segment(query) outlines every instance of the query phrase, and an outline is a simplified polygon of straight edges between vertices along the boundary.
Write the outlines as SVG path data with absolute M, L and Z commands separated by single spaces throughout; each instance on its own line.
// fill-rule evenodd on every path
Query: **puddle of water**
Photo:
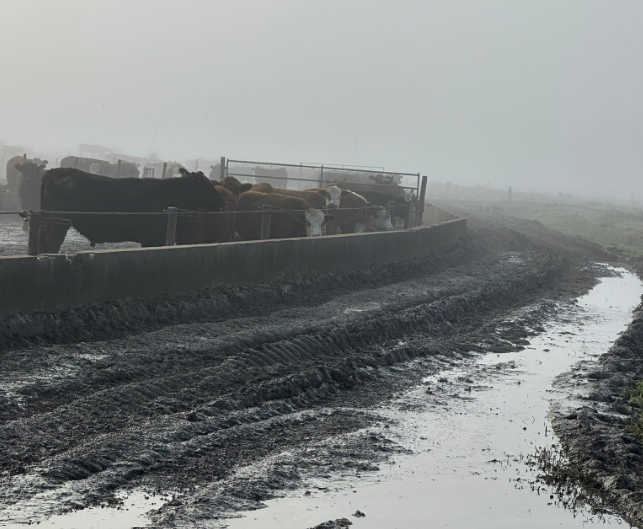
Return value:
M 124 499 L 124 504 L 118 508 L 91 508 L 73 512 L 68 514 L 53 516 L 44 521 L 35 516 L 27 515 L 37 500 L 32 500 L 27 504 L 17 505 L 2 513 L 2 519 L 20 520 L 20 523 L 4 523 L 0 520 L 0 526 L 4 529 L 24 529 L 29 524 L 38 524 L 38 528 L 53 529 L 119 529 L 148 527 L 150 521 L 144 515 L 151 510 L 159 508 L 165 502 L 166 498 L 146 494 L 140 491 L 135 491 Z
M 547 417 L 551 400 L 567 399 L 566 392 L 551 389 L 554 378 L 580 361 L 593 361 L 608 348 L 630 321 L 632 309 L 637 305 L 643 286 L 637 277 L 622 270 L 622 276 L 606 278 L 565 315 L 565 322 L 546 326 L 546 332 L 533 339 L 530 347 L 522 352 L 481 357 L 472 365 L 427 379 L 424 386 L 412 390 L 390 406 L 377 411 L 398 419 L 400 426 L 383 432 L 414 452 L 414 456 L 398 456 L 397 462 L 368 477 L 356 475 L 308 482 L 309 496 L 302 489 L 294 496 L 266 502 L 269 507 L 226 522 L 231 529 L 301 529 L 339 518 L 350 518 L 356 528 L 463 527 L 481 529 L 538 529 L 555 526 L 568 528 L 583 527 L 593 522 L 629 526 L 619 518 L 609 515 L 599 520 L 591 517 L 590 512 L 572 512 L 561 507 L 557 496 L 541 485 L 538 491 L 531 490 L 537 473 L 520 458 L 555 443 Z M 407 404 L 422 404 L 420 411 L 398 412 L 398 408 L 415 409 Z M 367 515 L 363 519 L 352 516 L 358 509 Z

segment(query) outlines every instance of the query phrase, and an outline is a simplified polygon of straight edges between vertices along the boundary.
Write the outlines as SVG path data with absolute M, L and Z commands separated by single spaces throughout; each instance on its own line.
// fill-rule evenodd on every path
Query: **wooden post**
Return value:
M 415 202 L 407 202 L 407 214 L 404 220 L 404 230 L 415 226 L 416 215 L 415 206 Z
M 166 177 L 167 166 L 167 162 L 164 162 L 163 167 L 162 175 L 162 179 L 165 179 Z
M 323 186 L 323 176 L 324 166 L 322 165 L 321 167 L 319 179 L 318 186 L 318 188 L 322 188 Z
M 333 216 L 333 220 L 326 223 L 326 230 L 325 235 L 337 235 L 337 223 L 335 219 L 337 206 L 334 204 L 327 204 L 326 214 Z
M 117 163 L 116 172 L 116 178 L 120 178 L 121 166 L 121 159 L 118 159 Z
M 417 212 L 417 217 L 415 224 L 417 226 L 422 224 L 425 205 L 425 198 L 428 178 L 425 174 L 422 178 L 421 188 L 420 193 Z
M 178 214 L 179 210 L 175 207 L 168 207 L 166 211 L 167 215 L 166 246 L 174 246 L 175 244 L 177 223 L 178 219 Z
M 37 256 L 39 253 L 40 233 L 41 223 L 41 215 L 42 214 L 30 211 L 28 219 L 29 219 L 28 249 L 28 255 L 33 256 Z
M 219 182 L 221 182 L 226 176 L 226 157 L 221 156 L 220 161 L 220 169 Z
M 388 208 L 391 219 L 391 224 L 392 222 L 393 227 L 395 227 L 396 217 L 395 218 L 396 206 L 396 201 L 392 200 L 388 202 Z
M 25 153 L 23 153 L 23 163 L 26 163 L 27 159 L 27 154 Z
M 261 216 L 261 231 L 260 238 L 263 240 L 270 238 L 271 220 L 272 216 L 271 210 L 271 206 L 267 204 L 262 206 L 263 212 Z
M 364 230 L 362 230 L 366 232 L 370 231 L 371 222 L 372 216 L 372 205 L 370 202 L 366 202 L 365 204 L 364 215 L 365 213 L 364 220 Z

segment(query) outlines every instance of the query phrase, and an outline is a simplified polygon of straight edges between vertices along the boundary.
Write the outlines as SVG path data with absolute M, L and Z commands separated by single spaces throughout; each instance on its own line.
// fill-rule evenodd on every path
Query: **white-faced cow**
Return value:
M 326 221 L 332 220 L 332 216 L 326 215 L 322 210 L 310 207 L 303 199 L 272 193 L 273 194 L 250 191 L 241 194 L 237 206 L 237 214 L 236 231 L 243 240 L 257 240 L 261 238 L 262 215 L 256 212 L 261 211 L 265 205 L 269 205 L 272 211 L 269 238 L 278 238 L 311 237 L 323 235 Z M 241 212 L 254 212 L 245 214 Z

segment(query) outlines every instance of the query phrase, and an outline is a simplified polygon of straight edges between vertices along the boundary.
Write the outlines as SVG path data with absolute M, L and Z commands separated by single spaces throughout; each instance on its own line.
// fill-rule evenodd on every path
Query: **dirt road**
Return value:
M 59 315 L 6 318 L 0 325 L 4 347 L 0 359 L 0 522 L 26 522 L 67 509 L 118 502 L 121 492 L 141 488 L 167 494 L 168 501 L 152 517 L 156 527 L 205 527 L 215 519 L 241 509 L 257 508 L 260 502 L 301 484 L 301 472 L 329 475 L 338 469 L 357 468 L 367 472 L 401 448 L 383 435 L 363 434 L 365 426 L 386 420 L 372 407 L 477 351 L 505 352 L 523 348 L 556 307 L 554 301 L 567 303 L 593 286 L 596 274 L 589 261 L 595 251 L 553 236 L 531 236 L 509 227 L 473 221 L 470 236 L 457 245 L 422 260 L 338 275 L 293 278 L 257 287 L 212 289 L 196 295 L 97 305 Z M 265 463 L 284 450 L 299 454 L 287 465 Z M 326 438 L 346 434 L 340 443 L 324 445 Z M 528 305 L 519 319 L 506 316 Z

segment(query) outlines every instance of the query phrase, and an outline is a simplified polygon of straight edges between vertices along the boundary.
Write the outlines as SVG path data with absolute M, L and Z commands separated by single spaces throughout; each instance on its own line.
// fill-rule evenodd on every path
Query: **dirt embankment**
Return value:
M 627 432 L 628 426 L 639 417 L 641 410 L 639 406 L 628 401 L 628 390 L 643 379 L 643 303 L 635 310 L 632 322 L 627 329 L 601 358 L 600 368 L 591 370 L 581 370 L 562 379 L 559 384 L 570 386 L 585 381 L 589 388 L 584 405 L 570 413 L 557 409 L 553 411 L 553 426 L 562 443 L 563 452 L 570 462 L 554 469 L 557 480 L 564 482 L 580 482 L 582 486 L 600 506 L 612 509 L 634 526 L 643 527 L 643 443 L 641 439 Z M 630 260 L 629 265 L 642 277 L 639 262 Z
M 115 501 L 116 492 L 140 486 L 173 494 L 173 499 L 153 516 L 158 527 L 194 527 L 194 520 L 209 520 L 238 509 L 258 508 L 259 502 L 300 484 L 303 475 L 322 475 L 351 468 L 369 471 L 400 448 L 380 436 L 368 434 L 364 427 L 382 420 L 371 408 L 428 374 L 450 366 L 472 351 L 498 351 L 519 349 L 555 307 L 551 300 L 567 301 L 587 290 L 595 280 L 582 248 L 551 243 L 508 228 L 479 221 L 465 241 L 422 260 L 342 274 L 299 278 L 256 287 L 211 289 L 194 295 L 102 304 L 68 312 L 9 318 L 0 323 L 3 348 L 0 354 L 0 512 L 45 491 L 55 502 L 44 503 L 40 512 Z M 516 321 L 506 319 L 513 310 L 535 303 L 535 308 Z

